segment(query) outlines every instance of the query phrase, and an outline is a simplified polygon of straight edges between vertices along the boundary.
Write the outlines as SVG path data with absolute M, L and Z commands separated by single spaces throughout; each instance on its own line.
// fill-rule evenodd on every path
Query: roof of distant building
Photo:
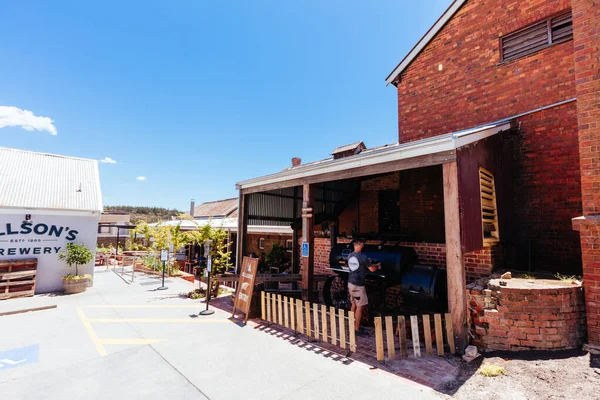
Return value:
M 228 199 L 215 201 L 202 203 L 194 208 L 194 218 L 225 217 L 237 217 L 238 198 L 235 198 Z

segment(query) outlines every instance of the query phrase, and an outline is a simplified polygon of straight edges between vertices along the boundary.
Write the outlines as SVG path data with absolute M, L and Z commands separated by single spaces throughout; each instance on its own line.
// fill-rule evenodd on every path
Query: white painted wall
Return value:
M 62 276 L 75 272 L 75 268 L 69 268 L 65 263 L 58 260 L 57 251 L 65 251 L 67 243 L 85 244 L 95 255 L 99 214 L 77 215 L 61 215 L 56 212 L 46 213 L 39 211 L 23 210 L 22 214 L 10 209 L 11 214 L 3 214 L 0 209 L 0 260 L 31 258 L 37 258 L 38 262 L 35 293 L 44 293 L 62 290 Z M 79 268 L 79 274 L 93 274 L 94 268 L 94 260 L 88 264 Z M 25 214 L 31 214 L 31 220 L 25 221 Z M 62 227 L 64 228 L 57 238 L 57 231 Z M 53 225 L 57 228 L 50 234 L 50 229 Z M 44 225 L 48 227 L 48 232 L 44 233 Z M 31 225 L 22 225 L 28 221 Z M 30 233 L 26 233 L 28 229 L 32 229 Z M 30 254 L 25 254 L 28 248 Z

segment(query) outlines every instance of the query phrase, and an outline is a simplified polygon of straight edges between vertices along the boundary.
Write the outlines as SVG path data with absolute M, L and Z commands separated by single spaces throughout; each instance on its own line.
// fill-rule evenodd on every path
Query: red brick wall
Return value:
M 426 168 L 407 170 L 388 174 L 365 180 L 361 185 L 361 191 L 359 200 L 348 206 L 339 216 L 339 233 L 350 235 L 354 227 L 360 233 L 365 233 L 377 234 L 379 230 L 379 191 L 386 190 L 399 190 L 400 224 L 401 233 L 409 236 L 415 241 L 438 242 L 444 242 L 445 238 L 444 223 L 444 213 L 441 166 L 435 166 Z
M 443 175 L 441 166 L 433 166 L 431 167 L 401 171 L 400 176 L 400 224 L 401 232 L 411 234 L 413 241 L 421 241 L 439 243 L 445 243 L 444 201 L 443 196 Z
M 584 218 L 574 223 L 574 227 L 580 230 L 583 265 L 583 273 L 587 313 L 587 328 L 589 344 L 600 347 L 600 205 L 600 106 L 599 102 L 600 84 L 600 72 L 598 56 L 600 52 L 600 2 L 588 0 L 572 0 L 574 31 L 575 70 L 579 135 L 579 148 L 581 171 L 583 210 Z
M 483 289 L 485 287 L 474 282 L 467 289 L 470 304 L 472 333 L 475 337 L 472 343 L 481 349 L 492 350 L 528 350 L 567 349 L 580 347 L 585 339 L 585 307 L 582 287 L 574 285 L 563 287 L 540 285 L 540 289 L 498 288 Z
M 559 12 L 569 10 L 572 2 L 564 0 L 485 0 L 468 1 L 402 75 L 398 88 L 399 141 L 406 142 L 469 128 L 505 118 L 576 97 L 575 82 L 574 41 L 565 42 L 515 60 L 500 63 L 499 37 Z M 510 232 L 502 238 L 511 242 L 505 249 L 510 252 L 511 267 L 528 268 L 530 248 L 533 268 L 574 274 L 581 272 L 580 250 L 577 235 L 571 232 L 570 219 L 581 214 L 581 203 L 576 103 L 575 102 L 517 119 L 518 131 L 513 138 L 513 209 L 514 235 Z
M 292 235 L 266 234 L 248 234 L 247 238 L 246 247 L 247 254 L 255 253 L 259 257 L 263 252 L 268 253 L 272 247 L 273 244 L 278 244 L 285 247 L 286 240 L 292 239 Z M 264 237 L 265 241 L 264 249 L 259 249 L 259 239 Z M 290 256 L 291 258 L 291 253 L 288 253 Z
M 536 54 L 500 64 L 499 37 L 553 14 L 570 8 L 570 0 L 477 0 L 468 1 L 403 73 L 398 88 L 399 140 L 405 142 L 416 140 L 472 127 L 518 114 L 567 99 L 575 97 L 573 66 L 573 42 L 569 41 L 541 51 Z M 440 64 L 444 65 L 442 71 L 438 69 Z
M 331 246 L 331 242 L 329 238 L 314 238 L 314 274 L 335 274 L 329 267 L 329 258 Z
M 531 257 L 533 269 L 575 274 L 581 272 L 580 247 L 577 233 L 572 231 L 570 219 L 581 214 L 581 185 L 580 181 L 577 130 L 576 102 L 539 112 L 519 119 L 520 126 L 519 133 L 513 136 L 513 200 L 511 220 L 514 228 L 514 236 L 502 237 L 514 243 L 516 247 L 516 268 L 527 269 L 529 242 L 531 240 Z

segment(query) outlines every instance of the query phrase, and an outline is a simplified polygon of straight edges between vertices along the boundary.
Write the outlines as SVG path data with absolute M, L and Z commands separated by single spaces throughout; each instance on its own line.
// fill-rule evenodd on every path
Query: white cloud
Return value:
M 104 159 L 98 161 L 102 162 L 100 163 L 111 164 L 115 164 L 118 162 L 109 157 L 105 157 Z
M 136 180 L 141 181 L 145 181 L 146 179 L 146 177 L 144 176 L 138 176 L 136 179 Z
M 52 119 L 48 117 L 42 117 L 34 115 L 30 110 L 24 110 L 11 106 L 0 106 L 0 128 L 9 127 L 20 127 L 28 131 L 38 130 L 39 131 L 46 131 L 53 135 L 57 135 L 57 131 Z

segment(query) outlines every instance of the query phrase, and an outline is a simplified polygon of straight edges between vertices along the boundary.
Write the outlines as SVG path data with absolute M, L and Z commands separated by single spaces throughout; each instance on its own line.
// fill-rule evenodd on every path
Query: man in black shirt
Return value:
M 355 313 L 355 326 L 356 334 L 360 336 L 369 335 L 360 325 L 362 315 L 364 307 L 368 305 L 368 299 L 365 287 L 365 277 L 367 269 L 373 272 L 379 269 L 380 265 L 372 264 L 371 260 L 362 252 L 365 242 L 363 239 L 355 239 L 351 242 L 355 250 L 348 257 L 347 264 L 349 268 L 348 289 L 352 301 L 351 311 Z

